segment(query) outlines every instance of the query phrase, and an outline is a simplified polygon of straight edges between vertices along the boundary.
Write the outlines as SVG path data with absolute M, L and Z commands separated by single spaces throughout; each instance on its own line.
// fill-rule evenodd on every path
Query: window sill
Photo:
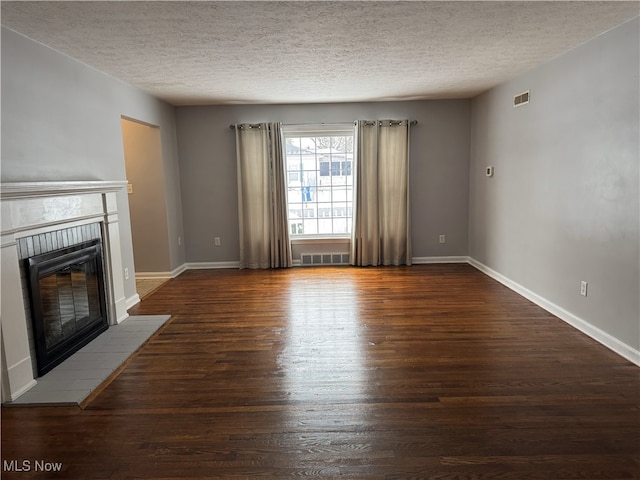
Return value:
M 334 237 L 336 236 L 329 237 L 315 236 L 313 237 L 299 237 L 290 239 L 290 243 L 293 245 L 300 245 L 323 244 L 350 244 L 350 237 Z

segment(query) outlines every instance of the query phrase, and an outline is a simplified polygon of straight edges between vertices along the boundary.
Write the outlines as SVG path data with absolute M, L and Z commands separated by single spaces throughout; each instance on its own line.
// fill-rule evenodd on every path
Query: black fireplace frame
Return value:
M 65 248 L 35 256 L 25 259 L 29 275 L 29 282 L 31 313 L 35 344 L 38 376 L 42 376 L 108 329 L 108 321 L 102 247 L 102 240 L 96 239 Z M 100 317 L 49 349 L 46 346 L 46 336 L 40 289 L 40 279 L 61 270 L 66 266 L 72 265 L 94 261 L 98 286 Z

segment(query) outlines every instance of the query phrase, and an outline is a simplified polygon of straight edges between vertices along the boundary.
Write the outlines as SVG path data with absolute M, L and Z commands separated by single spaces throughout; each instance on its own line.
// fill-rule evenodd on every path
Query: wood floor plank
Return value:
M 2 478 L 127 479 L 275 479 L 300 478 L 389 480 L 394 479 L 640 479 L 640 369 L 468 265 L 431 265 L 425 266 L 377 268 L 305 268 L 259 271 L 216 270 L 187 272 L 165 284 L 131 310 L 132 314 L 173 314 L 170 321 L 84 409 L 68 407 L 8 407 L 2 409 Z M 35 472 L 36 461 L 61 462 L 62 472 Z M 31 471 L 14 471 L 26 461 Z

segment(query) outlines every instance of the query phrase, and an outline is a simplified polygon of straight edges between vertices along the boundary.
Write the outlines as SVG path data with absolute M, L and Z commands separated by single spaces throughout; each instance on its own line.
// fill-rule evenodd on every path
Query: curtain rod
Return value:
M 261 128 L 261 124 L 238 124 L 241 125 L 245 125 L 250 129 L 256 128 L 259 129 Z M 235 124 L 231 124 L 230 123 L 229 128 L 233 130 L 236 129 L 236 125 Z
M 372 125 L 376 125 L 378 123 L 379 125 L 383 125 L 383 120 L 376 121 L 372 120 L 373 121 L 365 121 L 364 124 L 368 126 Z M 397 126 L 401 125 L 403 121 L 399 120 L 395 121 L 391 120 L 387 122 L 389 122 L 389 126 Z M 417 120 L 411 120 L 413 121 L 409 121 L 409 126 L 415 126 L 419 123 L 418 122 Z
M 261 124 L 245 124 L 250 128 L 261 128 Z M 368 121 L 364 125 L 374 125 L 378 122 L 382 125 L 382 121 Z M 390 121 L 390 125 L 396 126 L 400 125 L 403 121 Z M 409 126 L 415 126 L 419 123 L 417 120 L 413 120 L 409 122 Z M 230 129 L 235 130 L 237 125 L 231 123 L 229 126 Z M 293 124 L 296 125 L 315 125 L 313 124 Z M 354 122 L 353 121 L 354 125 L 358 122 Z

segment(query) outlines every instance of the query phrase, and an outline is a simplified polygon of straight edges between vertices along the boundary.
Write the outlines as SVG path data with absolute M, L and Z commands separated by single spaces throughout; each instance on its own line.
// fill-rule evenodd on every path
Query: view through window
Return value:
M 288 211 L 289 227 L 291 236 L 330 236 L 337 237 L 350 235 L 352 224 L 354 137 L 353 126 L 347 126 L 340 129 L 295 131 L 285 128 L 284 133 L 286 160 L 286 169 L 288 193 Z

